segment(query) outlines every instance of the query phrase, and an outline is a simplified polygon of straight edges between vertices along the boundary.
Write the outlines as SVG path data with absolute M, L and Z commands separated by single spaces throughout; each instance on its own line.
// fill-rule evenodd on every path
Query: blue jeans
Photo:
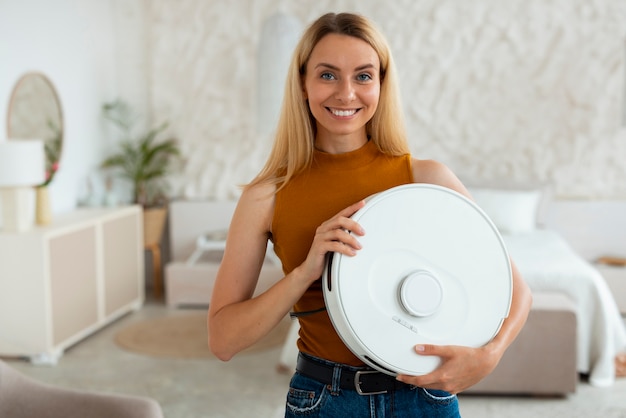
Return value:
M 370 418 L 391 417 L 405 418 L 414 417 L 429 417 L 456 418 L 460 416 L 457 396 L 444 391 L 425 389 L 411 386 L 384 394 L 368 395 L 360 395 L 355 390 L 339 388 L 339 374 L 336 369 L 335 378 L 332 384 L 327 385 L 296 372 L 291 380 L 290 387 L 287 397 L 285 417 L 331 418 L 356 417 Z

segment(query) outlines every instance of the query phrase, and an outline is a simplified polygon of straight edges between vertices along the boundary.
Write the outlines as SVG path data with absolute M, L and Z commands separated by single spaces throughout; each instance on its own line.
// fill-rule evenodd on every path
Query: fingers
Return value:
M 473 348 L 450 345 L 446 346 L 424 344 L 415 346 L 415 352 L 419 355 L 438 356 L 441 360 L 439 366 L 431 372 L 420 376 L 398 375 L 397 380 L 413 385 L 429 389 L 437 389 L 446 391 L 452 394 L 456 394 L 475 384 L 491 372 L 497 364 L 497 360 L 494 360 L 489 351 L 482 348 Z
M 366 201 L 362 200 L 344 209 L 338 213 L 338 216 L 342 216 L 348 218 L 350 217 L 365 205 L 365 202 Z
M 325 231 L 332 231 L 338 229 L 344 229 L 342 230 L 353 232 L 359 235 L 364 235 L 364 230 L 357 222 L 350 218 L 355 213 L 364 206 L 365 202 L 364 201 L 360 201 L 342 210 L 333 217 L 325 222 L 318 228 L 318 232 Z M 341 238 L 339 235 L 337 238 Z
M 344 226 L 324 231 L 322 230 L 318 232 L 314 241 L 318 241 L 320 244 L 320 252 L 324 254 L 328 252 L 336 252 L 351 256 L 356 255 L 356 252 L 362 248 L 357 238 L 353 235 Z
M 453 376 L 442 371 L 439 367 L 430 373 L 418 376 L 405 375 L 401 374 L 397 375 L 396 379 L 401 382 L 423 388 L 443 390 L 452 394 L 459 393 L 457 392 Z
M 320 234 L 320 238 L 324 244 L 324 253 L 329 252 L 339 252 L 344 254 L 355 255 L 357 250 L 361 249 L 361 246 L 356 237 L 350 234 L 350 232 L 342 228 L 338 228 Z
M 404 375 L 400 374 L 397 376 L 397 380 L 406 383 L 421 387 L 428 388 L 433 384 L 439 383 L 441 382 L 440 371 L 439 367 L 432 372 L 418 376 Z M 425 356 L 439 356 L 443 363 L 448 355 L 446 346 L 442 346 L 426 344 L 415 345 L 414 349 L 417 354 Z
M 361 201 L 346 208 L 332 218 L 320 225 L 316 232 L 316 238 L 326 244 L 324 250 L 330 252 L 337 252 L 348 255 L 355 255 L 357 251 L 362 248 L 360 243 L 355 235 L 363 236 L 365 232 L 363 228 L 357 222 L 350 218 L 350 217 L 365 204 Z
M 357 222 L 350 218 L 353 214 L 365 205 L 365 201 L 360 201 L 340 211 L 334 216 L 323 223 L 317 228 L 309 253 L 305 262 L 301 265 L 304 279 L 309 280 L 315 280 L 319 278 L 322 273 L 325 260 L 326 254 L 330 252 L 335 252 L 350 256 L 354 256 L 362 248 L 356 236 L 362 236 L 365 232 L 361 226 Z
M 454 352 L 454 348 L 452 346 L 440 345 L 424 344 L 420 344 L 413 347 L 417 354 L 428 356 L 438 356 L 444 358 L 452 356 Z

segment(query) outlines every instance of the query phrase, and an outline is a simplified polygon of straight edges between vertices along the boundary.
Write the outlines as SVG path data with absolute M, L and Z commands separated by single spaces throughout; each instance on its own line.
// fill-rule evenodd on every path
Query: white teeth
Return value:
M 356 109 L 350 110 L 344 110 L 330 109 L 333 114 L 337 116 L 344 117 L 350 116 L 356 113 Z

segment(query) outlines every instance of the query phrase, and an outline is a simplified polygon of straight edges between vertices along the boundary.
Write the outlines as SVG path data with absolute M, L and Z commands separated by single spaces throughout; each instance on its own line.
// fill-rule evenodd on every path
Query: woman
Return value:
M 417 345 L 414 355 L 435 355 L 442 359 L 440 366 L 427 375 L 390 377 L 379 372 L 367 377 L 371 384 L 384 390 L 384 394 L 359 394 L 354 384 L 354 375 L 365 366 L 342 342 L 325 311 L 320 279 L 327 252 L 336 252 L 353 257 L 361 248 L 358 238 L 366 233 L 350 216 L 364 205 L 363 198 L 388 188 L 412 182 L 438 184 L 468 196 L 466 188 L 446 166 L 435 161 L 414 159 L 410 156 L 405 135 L 393 61 L 386 41 L 370 22 L 361 16 L 343 13 L 323 15 L 309 27 L 298 44 L 290 66 L 282 112 L 272 152 L 263 170 L 244 190 L 232 219 L 223 260 L 217 277 L 209 310 L 210 347 L 217 357 L 225 361 L 263 337 L 293 309 L 300 322 L 298 373 L 294 375 L 288 395 L 286 416 L 297 416 L 301 413 L 318 417 L 370 416 L 372 409 L 400 416 L 459 416 L 456 394 L 476 383 L 492 371 L 525 322 L 530 306 L 530 292 L 517 271 L 513 267 L 514 290 L 510 314 L 493 341 L 480 348 L 449 346 Z M 263 261 L 268 239 L 273 241 L 274 249 L 282 262 L 285 276 L 264 293 L 252 298 Z

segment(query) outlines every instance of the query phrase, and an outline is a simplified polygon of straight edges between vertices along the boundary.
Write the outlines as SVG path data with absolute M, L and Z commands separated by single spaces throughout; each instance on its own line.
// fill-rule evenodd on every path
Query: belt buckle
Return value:
M 388 392 L 387 390 L 368 392 L 363 391 L 361 388 L 361 384 L 360 377 L 362 375 L 373 374 L 377 374 L 381 373 L 375 370 L 364 370 L 362 371 L 357 371 L 355 374 L 354 380 L 355 388 L 358 394 L 361 395 L 369 395 L 384 394 Z

